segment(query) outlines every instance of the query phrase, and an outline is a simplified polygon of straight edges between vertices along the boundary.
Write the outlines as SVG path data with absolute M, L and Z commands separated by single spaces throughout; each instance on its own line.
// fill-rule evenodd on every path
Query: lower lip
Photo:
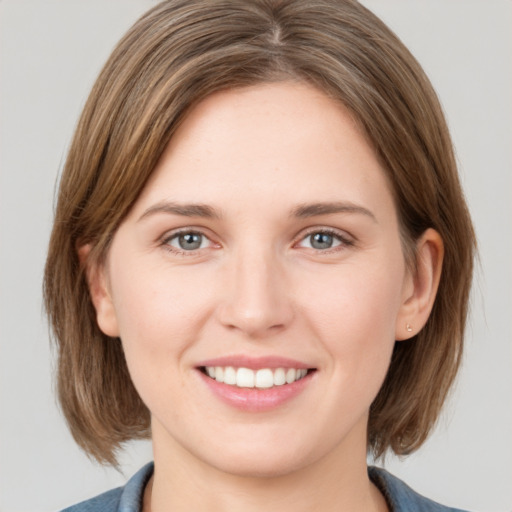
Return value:
M 253 388 L 243 388 L 218 382 L 199 370 L 198 371 L 201 377 L 210 390 L 223 402 L 237 409 L 248 412 L 260 412 L 269 411 L 278 408 L 298 395 L 311 383 L 312 377 L 315 372 L 309 373 L 301 379 L 292 383 L 265 389 Z

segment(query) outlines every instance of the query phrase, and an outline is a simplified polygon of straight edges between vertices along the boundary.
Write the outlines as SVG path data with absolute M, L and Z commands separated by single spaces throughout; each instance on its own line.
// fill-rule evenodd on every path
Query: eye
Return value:
M 173 234 L 164 240 L 164 244 L 178 251 L 183 252 L 194 251 L 208 247 L 211 243 L 209 239 L 202 233 L 193 231 L 183 231 Z
M 338 247 L 343 245 L 348 246 L 353 245 L 353 243 L 345 237 L 338 233 L 330 230 L 318 230 L 309 233 L 299 242 L 298 246 L 317 250 L 324 251 Z
M 317 232 L 308 235 L 303 242 L 306 247 L 310 247 L 314 249 L 321 250 L 329 249 L 338 245 L 341 243 L 332 233 L 324 232 Z

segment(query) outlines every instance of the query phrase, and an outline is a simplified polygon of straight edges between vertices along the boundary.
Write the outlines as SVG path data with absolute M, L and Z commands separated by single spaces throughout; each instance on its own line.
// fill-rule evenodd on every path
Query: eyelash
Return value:
M 197 255 L 201 248 L 194 250 L 185 250 L 174 247 L 170 245 L 171 241 L 183 235 L 198 235 L 209 241 L 212 245 L 213 243 L 208 236 L 199 230 L 191 229 L 181 229 L 174 232 L 163 238 L 161 244 L 165 250 L 173 254 L 180 256 L 192 256 Z
M 348 237 L 340 231 L 330 228 L 311 228 L 306 233 L 302 233 L 293 243 L 294 247 L 313 235 L 318 234 L 327 235 L 331 236 L 340 243 L 336 246 L 324 249 L 316 249 L 312 247 L 306 249 L 311 249 L 318 254 L 325 255 L 342 250 L 348 247 L 353 247 L 355 244 L 354 240 Z M 187 250 L 179 249 L 170 245 L 171 241 L 183 235 L 198 235 L 208 240 L 210 244 L 214 244 L 208 236 L 199 230 L 191 229 L 180 229 L 164 237 L 161 242 L 162 247 L 169 252 L 176 255 L 187 257 L 194 256 L 204 248 L 200 248 L 193 250 Z
M 295 245 L 299 244 L 313 235 L 317 234 L 328 235 L 339 241 L 339 245 L 332 247 L 324 249 L 320 249 L 310 248 L 316 253 L 320 255 L 326 255 L 343 250 L 349 247 L 353 247 L 355 244 L 354 240 L 342 232 L 331 228 L 310 228 L 305 234 L 301 234 L 300 236 L 294 244 Z

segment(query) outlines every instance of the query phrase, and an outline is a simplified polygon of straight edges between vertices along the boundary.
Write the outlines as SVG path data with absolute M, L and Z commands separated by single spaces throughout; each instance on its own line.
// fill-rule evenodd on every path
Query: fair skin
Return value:
M 397 215 L 386 177 L 373 151 L 345 109 L 314 88 L 300 83 L 284 82 L 216 93 L 194 108 L 173 137 L 142 194 L 114 236 L 104 268 L 88 270 L 89 282 L 100 328 L 110 336 L 120 336 L 133 382 L 151 412 L 155 473 L 145 495 L 145 510 L 202 511 L 386 511 L 386 502 L 367 477 L 366 464 L 368 411 L 386 375 L 395 340 L 407 340 L 426 323 L 435 296 L 442 262 L 442 243 L 436 232 L 429 229 L 417 243 L 417 264 L 413 273 L 405 263 Z M 224 375 L 243 367 L 250 378 L 261 376 L 260 387 L 248 388 L 247 382 L 223 383 Z M 288 371 L 308 370 L 302 378 L 294 371 L 290 383 L 277 382 Z M 82 258 L 86 259 L 89 247 L 83 247 Z

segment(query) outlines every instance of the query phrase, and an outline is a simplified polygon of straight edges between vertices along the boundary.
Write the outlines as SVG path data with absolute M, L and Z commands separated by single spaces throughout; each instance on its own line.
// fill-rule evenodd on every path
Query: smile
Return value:
M 263 368 L 255 370 L 243 367 L 236 368 L 231 366 L 206 366 L 202 368 L 204 373 L 217 382 L 240 388 L 249 388 L 268 389 L 273 387 L 291 384 L 305 377 L 310 370 L 305 369 L 287 368 Z

